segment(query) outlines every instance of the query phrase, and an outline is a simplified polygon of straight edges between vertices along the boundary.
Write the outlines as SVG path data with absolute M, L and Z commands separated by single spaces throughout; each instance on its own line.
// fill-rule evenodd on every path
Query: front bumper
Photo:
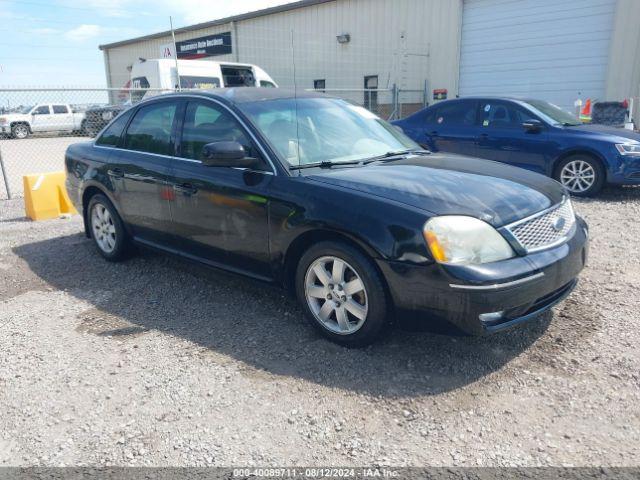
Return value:
M 615 160 L 615 167 L 608 172 L 607 179 L 608 183 L 623 185 L 633 185 L 640 184 L 640 157 L 635 156 L 621 155 L 618 154 Z
M 10 126 L 6 125 L 0 125 L 0 133 L 5 134 L 11 133 L 11 131 Z
M 574 235 L 568 242 L 550 249 L 503 261 L 473 266 L 455 266 L 435 264 L 422 266 L 379 260 L 378 264 L 388 283 L 395 305 L 398 309 L 424 312 L 433 317 L 445 319 L 470 334 L 481 335 L 504 329 L 533 319 L 567 297 L 576 285 L 579 272 L 584 268 L 588 254 L 588 227 L 582 219 L 577 218 L 577 227 Z

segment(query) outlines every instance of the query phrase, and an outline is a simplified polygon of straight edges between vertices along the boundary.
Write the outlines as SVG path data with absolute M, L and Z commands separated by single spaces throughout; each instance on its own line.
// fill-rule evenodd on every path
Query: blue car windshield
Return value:
M 275 100 L 243 103 L 237 105 L 252 121 L 270 143 L 279 156 L 291 166 L 299 166 L 324 162 L 338 163 L 360 161 L 392 152 L 421 149 L 418 145 L 406 136 L 398 129 L 364 108 L 339 99 L 329 98 L 284 98 Z
M 538 115 L 543 118 L 546 122 L 557 125 L 572 126 L 580 125 L 581 123 L 576 116 L 551 103 L 540 100 L 527 100 L 525 103 Z

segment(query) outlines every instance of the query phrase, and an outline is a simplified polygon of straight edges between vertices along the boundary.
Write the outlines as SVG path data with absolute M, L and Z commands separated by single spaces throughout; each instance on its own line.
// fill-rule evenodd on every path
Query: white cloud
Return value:
M 83 41 L 102 35 L 105 31 L 103 27 L 93 24 L 82 24 L 77 27 L 66 32 L 65 35 L 66 38 L 72 41 Z

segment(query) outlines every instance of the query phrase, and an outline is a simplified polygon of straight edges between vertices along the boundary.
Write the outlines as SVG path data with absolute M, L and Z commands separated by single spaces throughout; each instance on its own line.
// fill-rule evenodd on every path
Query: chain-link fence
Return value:
M 1 179 L 0 198 L 4 198 L 23 195 L 23 175 L 64 170 L 64 152 L 70 144 L 92 138 L 114 117 L 131 104 L 132 97 L 141 96 L 139 90 L 105 89 L 54 89 L 32 88 L 30 89 L 0 89 L 0 155 Z M 109 99 L 114 93 L 121 101 L 116 104 L 110 104 Z M 152 95 L 162 93 L 166 90 L 158 90 L 147 93 Z
M 0 89 L 0 102 L 4 105 L 0 109 L 0 155 L 1 177 L 0 198 L 23 195 L 23 175 L 64 170 L 64 157 L 67 147 L 73 143 L 90 140 L 120 112 L 144 98 L 169 92 L 171 90 L 151 89 L 53 89 L 34 88 L 30 89 Z M 392 120 L 405 116 L 426 105 L 425 92 L 418 90 L 401 90 L 394 86 L 386 89 L 316 89 L 329 95 L 341 98 L 364 107 L 385 119 Z

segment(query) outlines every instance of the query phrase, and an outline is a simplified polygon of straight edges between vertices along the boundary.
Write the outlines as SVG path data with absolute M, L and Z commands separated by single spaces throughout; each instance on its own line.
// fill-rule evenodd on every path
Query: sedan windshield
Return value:
M 394 152 L 421 148 L 397 129 L 362 107 L 351 104 L 343 100 L 328 98 L 288 98 L 239 104 L 239 108 L 249 117 L 270 143 L 279 156 L 291 166 L 297 166 L 327 162 L 334 163 L 343 163 L 364 160 Z
M 528 100 L 526 102 L 537 114 L 545 119 L 549 123 L 558 125 L 571 126 L 580 125 L 581 123 L 577 117 L 555 105 L 545 101 L 537 100 Z

